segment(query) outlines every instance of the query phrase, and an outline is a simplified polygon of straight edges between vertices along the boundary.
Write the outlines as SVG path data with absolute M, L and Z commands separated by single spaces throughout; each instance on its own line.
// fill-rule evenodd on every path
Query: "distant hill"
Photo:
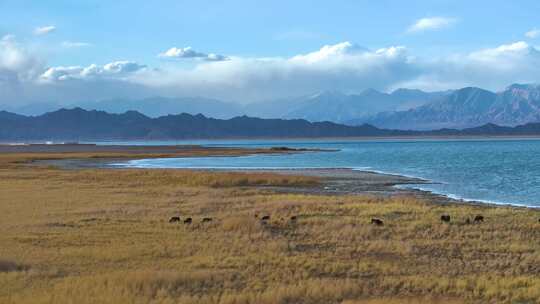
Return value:
M 301 102 L 292 103 L 295 106 L 282 116 L 284 118 L 299 118 L 311 121 L 330 121 L 342 123 L 355 119 L 363 118 L 380 112 L 406 109 L 424 104 L 444 95 L 444 93 L 439 92 L 429 93 L 418 90 L 399 89 L 389 94 L 380 92 L 373 89 L 368 89 L 359 94 L 350 94 L 350 95 L 335 91 L 329 91 L 304 98 Z
M 61 105 L 54 103 L 35 102 L 35 103 L 19 106 L 0 106 L 5 110 L 18 114 L 32 116 L 41 115 L 48 112 L 54 111 L 62 107 Z
M 230 118 L 243 114 L 242 106 L 235 103 L 225 102 L 220 100 L 197 97 L 175 98 L 154 97 L 138 100 L 122 99 L 98 101 L 99 102 L 88 102 L 77 106 L 89 110 L 99 110 L 111 113 L 123 113 L 130 110 L 137 111 L 151 117 L 157 117 L 172 114 L 186 113 L 193 114 L 203 113 L 208 116 L 218 118 Z
M 150 117 L 157 117 L 172 114 L 186 113 L 195 115 L 200 113 L 206 116 L 224 119 L 245 115 L 266 118 L 297 118 L 312 121 L 323 121 L 344 122 L 380 112 L 407 109 L 424 104 L 443 94 L 444 93 L 429 93 L 418 90 L 399 89 L 389 94 L 383 93 L 372 89 L 368 89 L 359 94 L 346 94 L 336 91 L 328 91 L 313 95 L 251 103 L 245 105 L 213 99 L 197 97 L 168 98 L 164 97 L 156 97 L 140 99 L 115 99 L 96 101 L 83 101 L 64 107 L 69 108 L 79 107 L 88 110 L 97 110 L 120 114 L 133 109 Z M 53 111 L 61 107 L 54 103 L 36 103 L 17 107 L 5 107 L 6 110 L 20 114 L 34 116 Z
M 495 93 L 479 88 L 469 87 L 458 90 L 424 105 L 404 111 L 392 111 L 382 112 L 367 118 L 362 118 L 350 121 L 349 124 L 360 124 L 367 123 L 384 128 L 427 130 L 441 128 L 466 128 L 491 123 L 499 125 L 513 126 L 540 121 L 540 85 L 524 85 L 514 84 L 501 92 Z
M 19 115 L 7 112 L 0 112 L 0 140 L 4 141 L 37 140 L 124 140 L 147 139 L 190 139 L 201 138 L 294 137 L 375 136 L 391 135 L 392 131 L 380 130 L 368 125 L 354 127 L 327 122 L 313 123 L 303 120 L 262 119 L 243 116 L 227 120 L 208 118 L 200 114 L 196 115 L 187 114 L 169 115 L 156 118 L 151 118 L 135 111 L 129 111 L 122 114 L 113 114 L 97 110 L 88 111 L 81 108 L 69 109 L 63 109 L 33 117 Z
M 265 119 L 243 116 L 225 120 L 221 119 L 208 118 L 200 114 L 196 115 L 187 114 L 169 115 L 156 118 L 151 118 L 135 111 L 130 111 L 120 114 L 114 114 L 95 110 L 89 111 L 79 108 L 73 109 L 63 109 L 38 116 L 26 116 L 0 111 L 0 141 L 64 140 L 75 141 L 92 140 L 96 141 L 107 140 L 156 140 L 181 139 L 249 138 L 350 137 L 424 136 L 513 135 L 540 135 L 540 123 L 528 124 L 511 128 L 489 124 L 479 127 L 461 130 L 449 129 L 444 129 L 433 131 L 405 131 L 381 129 L 367 124 L 359 126 L 350 126 L 328 122 L 311 122 L 299 119 L 288 120 L 280 119 Z
M 62 106 L 65 108 L 80 108 L 88 110 L 96 110 L 119 114 L 129 111 L 137 111 L 149 117 L 157 117 L 172 114 L 186 113 L 193 114 L 203 113 L 208 116 L 219 118 L 230 118 L 244 114 L 243 106 L 235 103 L 221 101 L 214 99 L 195 97 L 169 98 L 165 97 L 153 97 L 141 99 L 112 99 L 96 101 L 81 101 L 68 106 Z M 54 111 L 63 107 L 54 103 L 38 103 L 40 102 L 21 106 L 5 107 L 5 110 L 19 114 L 31 116 L 35 116 Z

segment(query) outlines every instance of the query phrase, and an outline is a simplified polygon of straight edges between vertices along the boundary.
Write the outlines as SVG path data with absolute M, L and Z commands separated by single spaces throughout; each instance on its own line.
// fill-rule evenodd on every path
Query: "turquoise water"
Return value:
M 135 160 L 120 164 L 120 166 L 147 168 L 220 168 L 224 169 L 245 168 L 265 168 L 269 169 L 288 168 L 346 168 L 374 171 L 418 177 L 435 182 L 434 184 L 410 186 L 466 200 L 475 200 L 496 203 L 522 205 L 540 207 L 540 139 L 515 139 L 497 140 L 379 140 L 337 141 L 325 140 L 285 141 L 281 140 L 255 141 L 194 141 L 189 143 L 211 146 L 258 147 L 285 146 L 299 148 L 340 149 L 336 152 L 322 152 L 279 155 L 260 155 L 240 157 L 217 157 Z M 154 142 L 154 144 L 171 144 L 171 142 Z M 189 142 L 176 142 L 184 144 Z

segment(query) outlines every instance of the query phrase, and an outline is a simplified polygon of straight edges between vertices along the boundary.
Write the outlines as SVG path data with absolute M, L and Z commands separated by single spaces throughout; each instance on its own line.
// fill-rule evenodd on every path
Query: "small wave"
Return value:
M 524 207 L 528 208 L 539 209 L 540 207 L 535 205 L 519 203 L 510 203 L 493 200 L 468 198 L 451 193 L 439 190 L 437 190 L 427 187 L 414 184 L 415 185 L 411 184 L 407 185 L 399 185 L 395 187 L 401 188 L 405 188 L 418 190 L 444 196 L 449 198 L 455 200 L 474 203 L 481 203 L 491 205 L 505 206 Z
M 282 166 L 214 166 L 190 166 L 182 165 L 160 164 L 153 164 L 145 163 L 145 160 L 135 160 L 126 162 L 118 163 L 112 163 L 108 165 L 116 167 L 133 168 L 139 168 L 143 169 L 148 168 L 176 169 L 199 169 L 222 170 L 329 170 L 348 169 L 352 170 L 356 168 L 348 167 L 329 167 L 307 166 L 298 167 Z
M 352 170 L 357 171 L 370 172 L 380 174 L 389 175 L 393 176 L 404 177 L 412 179 L 417 179 L 422 180 L 427 182 L 431 182 L 435 183 L 436 182 L 430 180 L 423 177 L 406 174 L 393 172 L 387 171 L 377 170 L 370 167 L 357 167 L 355 168 L 351 168 Z

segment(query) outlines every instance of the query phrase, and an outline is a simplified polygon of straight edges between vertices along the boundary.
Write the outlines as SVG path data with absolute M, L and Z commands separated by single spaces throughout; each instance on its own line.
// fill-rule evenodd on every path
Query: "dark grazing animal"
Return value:
M 266 215 L 262 217 L 261 220 L 263 221 L 270 220 L 270 216 L 268 215 Z
M 192 222 L 192 218 L 186 218 L 184 221 L 185 224 L 191 224 Z
M 297 216 L 291 216 L 290 219 L 292 221 L 296 221 L 297 220 Z
M 474 222 L 476 223 L 485 221 L 484 220 L 484 216 L 480 215 L 476 215 L 474 218 Z
M 180 217 L 176 216 L 173 216 L 175 217 L 171 217 L 169 220 L 169 223 L 180 222 Z
M 382 220 L 377 218 L 372 218 L 371 220 L 371 224 L 373 224 L 377 226 L 383 226 L 384 224 Z
M 441 215 L 441 217 L 440 218 L 442 222 L 450 222 L 451 218 L 450 215 Z
M 203 218 L 202 221 L 203 223 L 207 222 L 211 222 L 212 220 L 212 218 Z

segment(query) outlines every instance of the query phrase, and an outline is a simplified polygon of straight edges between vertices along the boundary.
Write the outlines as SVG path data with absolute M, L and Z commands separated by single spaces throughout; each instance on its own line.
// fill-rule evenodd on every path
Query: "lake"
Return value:
M 243 169 L 348 168 L 356 170 L 366 170 L 417 177 L 433 181 L 434 184 L 409 186 L 461 199 L 506 204 L 523 205 L 540 208 L 540 139 L 405 139 L 385 139 L 383 140 L 253 140 L 158 142 L 129 142 L 116 144 L 199 144 L 207 146 L 258 147 L 284 146 L 298 148 L 340 149 L 336 152 L 316 152 L 280 155 L 260 155 L 237 157 L 179 158 L 136 160 L 115 164 L 124 167 L 149 168 Z

